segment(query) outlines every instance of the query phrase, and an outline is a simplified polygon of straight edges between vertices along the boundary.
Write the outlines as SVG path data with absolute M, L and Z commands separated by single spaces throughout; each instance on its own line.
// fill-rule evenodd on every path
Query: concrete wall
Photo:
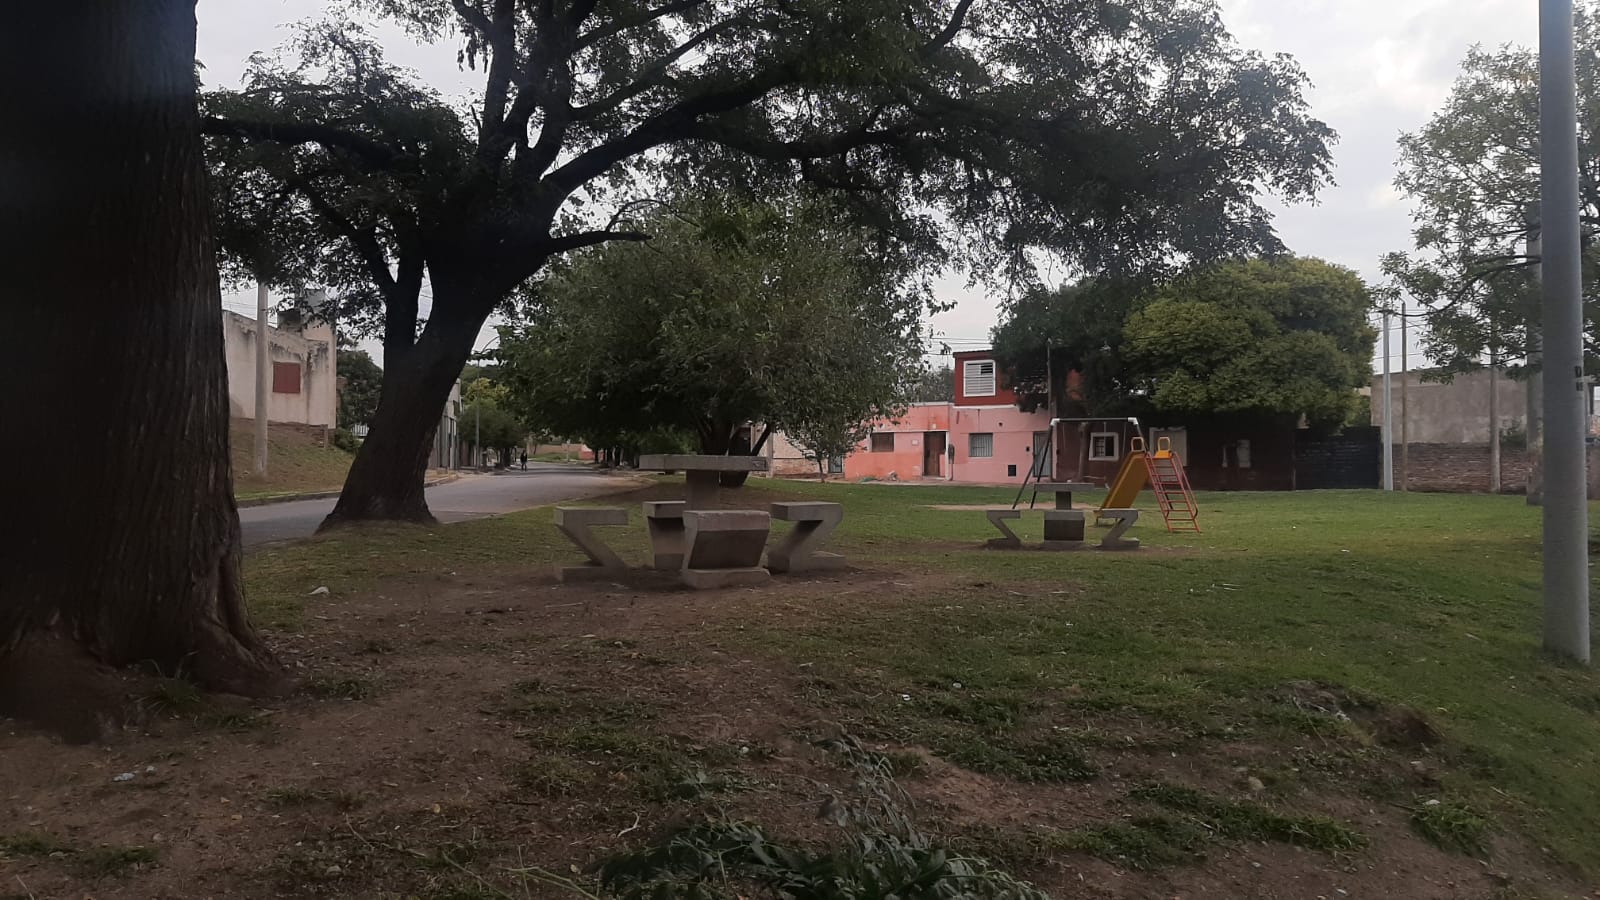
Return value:
M 268 398 L 267 417 L 270 421 L 333 427 L 337 422 L 337 380 L 332 327 L 325 325 L 308 326 L 302 333 L 269 327 L 269 379 L 273 377 L 271 363 L 290 364 L 299 368 L 299 393 L 271 391 Z M 256 320 L 224 310 L 223 328 L 231 417 L 256 419 L 256 383 L 257 325 Z
M 789 440 L 787 436 L 780 431 L 774 431 L 768 438 L 764 453 L 769 462 L 768 476 L 786 476 L 793 477 L 816 476 L 818 472 L 818 466 L 814 460 L 807 458 L 805 451 Z
M 1393 440 L 1398 442 L 1402 432 L 1401 421 L 1402 407 L 1407 417 L 1405 437 L 1411 443 L 1481 444 L 1486 447 L 1490 440 L 1489 423 L 1489 372 L 1480 371 L 1458 375 L 1449 383 L 1423 381 L 1419 373 L 1409 373 L 1403 378 L 1398 373 L 1392 374 Z M 1501 430 L 1526 423 L 1526 383 L 1506 378 L 1502 372 L 1496 379 Z M 1381 374 L 1374 376 L 1372 386 L 1372 424 L 1381 426 L 1384 420 L 1382 378 Z M 1407 398 L 1403 408 L 1401 397 L 1402 379 L 1407 384 Z
M 1401 475 L 1402 451 L 1399 445 L 1393 447 L 1396 487 L 1421 492 L 1485 492 L 1489 490 L 1490 446 L 1486 442 L 1475 444 L 1411 443 L 1405 480 Z M 1525 493 L 1533 461 L 1531 453 L 1527 450 L 1501 447 L 1501 491 L 1509 493 Z
M 951 418 L 951 403 L 914 404 L 899 418 L 893 421 L 879 420 L 872 425 L 873 434 L 892 435 L 893 449 L 874 451 L 872 438 L 865 439 L 844 462 L 844 477 L 853 480 L 865 478 L 906 480 L 924 477 L 925 441 L 927 432 L 949 430 Z

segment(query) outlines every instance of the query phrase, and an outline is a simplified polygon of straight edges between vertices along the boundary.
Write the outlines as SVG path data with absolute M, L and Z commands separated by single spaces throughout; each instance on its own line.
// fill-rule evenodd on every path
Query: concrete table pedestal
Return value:
M 1075 550 L 1085 547 L 1086 516 L 1084 511 L 1069 509 L 1052 509 L 1044 512 L 1044 536 L 1043 547 L 1047 550 Z
M 771 516 L 767 512 L 740 510 L 701 511 L 687 510 L 683 513 L 685 551 L 681 576 L 685 584 L 693 588 L 704 589 L 760 584 L 770 580 L 770 573 L 760 565 L 770 531 Z

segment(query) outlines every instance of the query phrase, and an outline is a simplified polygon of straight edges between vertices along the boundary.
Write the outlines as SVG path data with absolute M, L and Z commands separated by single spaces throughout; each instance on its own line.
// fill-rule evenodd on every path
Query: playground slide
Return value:
M 1100 509 L 1125 509 L 1134 507 L 1134 501 L 1147 484 L 1148 472 L 1145 459 L 1146 451 L 1142 449 L 1133 449 L 1126 455 L 1107 495 Z

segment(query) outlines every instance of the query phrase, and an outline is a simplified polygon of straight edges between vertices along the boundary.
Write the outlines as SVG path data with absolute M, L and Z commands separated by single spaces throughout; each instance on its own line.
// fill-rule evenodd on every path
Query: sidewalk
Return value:
M 339 497 L 341 489 L 332 490 L 275 493 L 267 495 L 236 499 L 236 507 L 241 509 L 266 505 L 307 500 Z M 425 480 L 425 487 L 431 487 L 456 481 L 466 473 L 459 471 L 431 470 Z

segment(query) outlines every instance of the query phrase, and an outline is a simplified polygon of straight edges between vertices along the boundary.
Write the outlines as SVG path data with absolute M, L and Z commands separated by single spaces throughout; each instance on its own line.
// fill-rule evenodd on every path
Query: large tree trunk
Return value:
M 0 404 L 5 431 L 6 537 L 0 544 L 0 655 L 38 644 L 75 647 L 75 656 L 114 665 L 142 663 L 230 692 L 258 693 L 277 686 L 280 669 L 247 620 L 240 583 L 240 529 L 232 492 L 228 444 L 228 402 L 218 287 L 196 107 L 194 0 L 73 0 L 12 5 L 0 38 L 0 144 L 0 295 L 6 299 L 0 353 L 14 379 Z M 48 694 L 60 686 L 34 680 L 22 692 Z
M 436 280 L 434 313 L 416 344 L 399 360 L 386 362 L 381 398 L 367 436 L 358 450 L 335 508 L 323 522 L 322 528 L 368 520 L 434 521 L 424 495 L 425 478 L 437 426 L 450 392 L 470 356 L 477 335 L 492 304 L 471 304 L 469 312 L 460 312 L 467 304 L 447 302 L 446 289 Z

